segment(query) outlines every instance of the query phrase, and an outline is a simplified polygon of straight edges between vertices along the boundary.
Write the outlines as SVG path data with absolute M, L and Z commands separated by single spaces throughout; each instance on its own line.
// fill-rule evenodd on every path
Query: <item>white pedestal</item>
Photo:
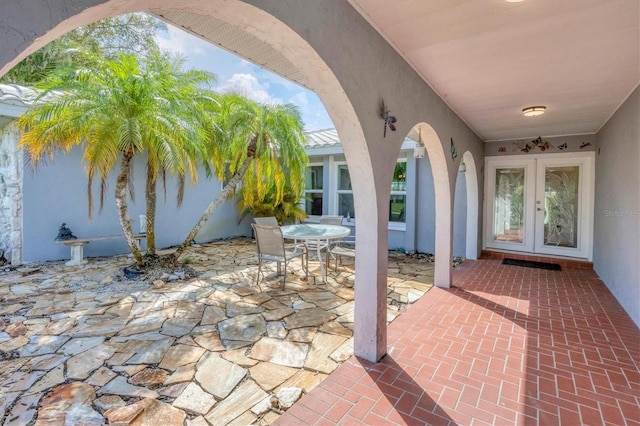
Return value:
M 86 240 L 70 240 L 68 241 L 64 241 L 64 244 L 70 247 L 71 253 L 71 260 L 65 263 L 68 266 L 77 266 L 82 265 L 87 263 L 87 260 L 84 259 L 83 253 L 83 249 L 84 245 L 88 244 L 90 242 Z

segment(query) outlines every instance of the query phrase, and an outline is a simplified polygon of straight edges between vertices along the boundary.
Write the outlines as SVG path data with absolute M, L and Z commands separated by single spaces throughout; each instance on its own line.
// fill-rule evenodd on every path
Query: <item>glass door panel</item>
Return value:
M 524 243 L 524 231 L 525 221 L 524 219 L 525 168 L 495 168 L 495 188 L 494 209 L 493 240 L 499 242 Z
M 492 158 L 487 160 L 487 208 L 488 217 L 486 235 L 486 246 L 499 249 L 523 251 L 532 251 L 534 238 L 533 229 L 534 216 L 532 213 L 535 200 L 535 190 L 532 191 L 530 187 L 535 180 L 535 162 L 528 159 L 518 159 Z
M 593 196 L 593 174 L 594 154 L 584 154 L 580 155 L 576 153 L 569 156 L 545 156 L 537 160 L 535 228 L 535 252 L 540 253 L 573 257 L 590 258 L 592 253 L 591 242 L 592 238 Z
M 558 167 L 544 167 L 544 186 L 545 190 L 544 195 L 545 214 L 544 223 L 544 245 L 560 247 L 578 248 L 578 227 L 580 166 L 560 166 Z

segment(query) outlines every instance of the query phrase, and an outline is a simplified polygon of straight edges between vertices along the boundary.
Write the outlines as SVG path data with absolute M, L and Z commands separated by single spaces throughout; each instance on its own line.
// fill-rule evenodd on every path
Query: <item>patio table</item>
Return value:
M 350 228 L 343 226 L 323 224 L 295 224 L 293 225 L 286 225 L 281 227 L 282 233 L 284 238 L 304 241 L 303 242 L 308 250 L 310 242 L 314 242 L 320 265 L 322 280 L 324 283 L 326 280 L 326 273 L 321 255 L 322 243 L 326 241 L 327 246 L 331 240 L 340 239 L 350 235 Z

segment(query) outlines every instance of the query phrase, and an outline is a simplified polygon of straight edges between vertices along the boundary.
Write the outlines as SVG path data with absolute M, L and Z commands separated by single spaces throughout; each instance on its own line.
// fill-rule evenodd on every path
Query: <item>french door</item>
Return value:
M 506 250 L 591 259 L 592 251 L 593 196 L 594 184 L 594 152 L 517 156 L 487 157 L 485 188 L 486 200 L 485 247 Z

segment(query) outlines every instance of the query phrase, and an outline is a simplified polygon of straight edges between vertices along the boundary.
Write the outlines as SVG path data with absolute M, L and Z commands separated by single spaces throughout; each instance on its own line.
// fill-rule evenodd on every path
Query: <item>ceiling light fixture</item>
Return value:
M 528 117 L 532 116 L 536 116 L 544 114 L 546 109 L 546 106 L 530 106 L 532 107 L 527 107 L 522 110 L 523 114 Z
M 512 3 L 516 3 L 524 1 L 525 0 L 506 0 L 507 2 Z

